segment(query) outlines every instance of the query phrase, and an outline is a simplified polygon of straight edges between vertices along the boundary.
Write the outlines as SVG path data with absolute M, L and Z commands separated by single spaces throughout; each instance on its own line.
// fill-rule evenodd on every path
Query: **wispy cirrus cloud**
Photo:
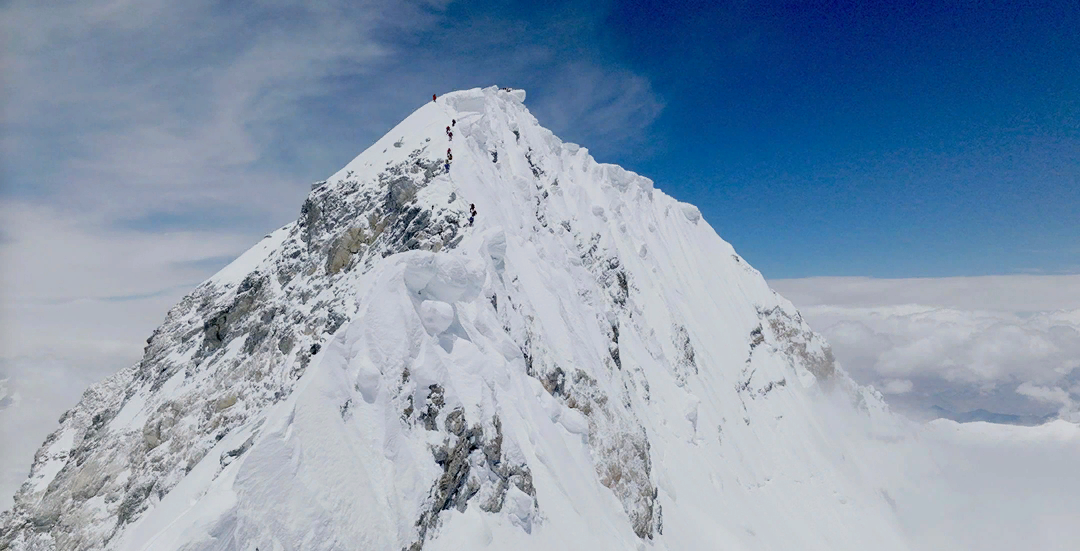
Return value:
M 3 117 L 10 134 L 5 141 L 5 158 L 21 160 L 11 166 L 12 193 L 92 207 L 81 211 L 103 217 L 134 210 L 195 208 L 216 202 L 280 216 L 287 198 L 290 211 L 304 187 L 295 179 L 311 168 L 268 160 L 267 150 L 290 118 L 302 116 L 302 100 L 330 95 L 334 80 L 344 75 L 364 75 L 380 68 L 394 52 L 376 38 L 377 33 L 409 33 L 433 23 L 435 15 L 426 4 L 387 2 L 273 3 L 239 10 L 211 2 L 121 2 L 109 0 L 65 4 L 12 3 L 4 10 L 5 32 L 14 46 L 5 72 L 10 94 Z
M 664 106 L 647 79 L 628 71 L 614 70 L 583 64 L 573 64 L 563 67 L 560 75 L 563 92 L 542 97 L 535 109 L 555 132 L 565 131 L 588 147 L 594 143 L 605 154 L 623 147 L 640 145 L 646 130 L 659 116 Z

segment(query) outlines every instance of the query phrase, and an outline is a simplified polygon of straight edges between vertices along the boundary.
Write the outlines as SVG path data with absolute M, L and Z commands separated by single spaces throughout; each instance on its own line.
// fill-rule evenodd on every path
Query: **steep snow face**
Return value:
M 878 394 L 856 386 L 836 365 L 826 344 L 702 218 L 699 211 L 656 190 L 648 178 L 594 160 L 583 147 L 559 141 L 524 109 L 524 92 L 487 88 L 451 93 L 425 105 L 328 180 L 314 185 L 297 221 L 276 231 L 181 301 L 149 340 L 144 360 L 90 389 L 45 443 L 0 532 L 0 545 L 16 549 L 454 549 L 470 548 L 672 549 L 905 549 L 895 518 L 883 450 L 846 437 L 854 425 L 883 439 L 899 437 Z

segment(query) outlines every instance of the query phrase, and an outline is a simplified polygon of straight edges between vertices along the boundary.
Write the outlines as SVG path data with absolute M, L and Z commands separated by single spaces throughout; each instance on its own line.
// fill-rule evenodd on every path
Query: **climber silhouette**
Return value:
M 433 94 L 433 98 L 432 96 L 433 102 L 437 100 L 437 98 L 436 94 Z

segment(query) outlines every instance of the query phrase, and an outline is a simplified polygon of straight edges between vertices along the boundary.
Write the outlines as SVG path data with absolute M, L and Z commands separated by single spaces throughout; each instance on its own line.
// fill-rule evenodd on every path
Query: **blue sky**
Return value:
M 587 146 L 600 161 L 614 162 L 653 178 L 662 190 L 700 206 L 711 225 L 769 278 L 831 275 L 894 277 L 1080 272 L 1080 8 L 1075 1 L 1015 2 L 448 2 L 326 2 L 317 7 L 284 1 L 251 5 L 198 0 L 182 4 L 148 0 L 134 4 L 100 1 L 50 5 L 14 1 L 4 11 L 13 50 L 7 68 L 2 201 L 14 209 L 39 208 L 96 234 L 227 233 L 251 241 L 294 218 L 310 182 L 332 173 L 437 91 L 495 84 L 527 88 L 533 114 L 564 139 Z
M 632 69 L 646 75 L 667 106 L 652 128 L 667 147 L 648 158 L 626 164 L 653 176 L 675 194 L 698 204 L 720 234 L 734 243 L 766 276 L 865 275 L 884 277 L 975 275 L 1024 271 L 1076 271 L 1080 264 L 1080 9 L 1076 2 L 750 2 L 738 7 L 731 3 L 689 2 L 664 14 L 663 2 L 625 4 L 611 15 L 617 47 Z

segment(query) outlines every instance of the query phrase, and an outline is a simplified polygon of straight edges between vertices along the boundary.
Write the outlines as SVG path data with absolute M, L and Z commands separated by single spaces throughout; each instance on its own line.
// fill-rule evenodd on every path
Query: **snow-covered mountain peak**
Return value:
M 824 396 L 834 394 L 846 415 L 890 419 L 878 394 L 855 386 L 835 364 L 826 344 L 702 218 L 699 211 L 664 194 L 647 178 L 594 160 L 583 147 L 561 142 L 526 110 L 524 91 L 490 88 L 449 93 L 423 106 L 328 180 L 314 185 L 296 221 L 274 232 L 182 300 L 150 338 L 143 361 L 92 387 L 46 442 L 0 533 L 0 546 L 15 549 L 254 549 L 669 548 L 903 548 L 886 494 L 863 479 L 869 464 L 836 432 Z

